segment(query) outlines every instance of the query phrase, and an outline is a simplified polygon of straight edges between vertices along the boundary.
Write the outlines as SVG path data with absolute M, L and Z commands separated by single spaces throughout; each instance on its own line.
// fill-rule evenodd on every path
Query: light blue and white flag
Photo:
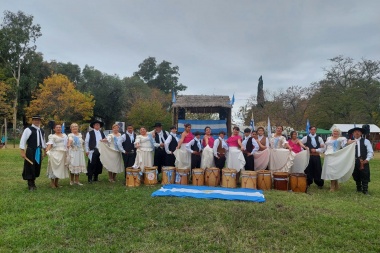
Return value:
M 162 186 L 162 188 L 152 193 L 151 197 L 163 196 L 186 197 L 198 198 L 205 199 L 214 199 L 235 200 L 257 202 L 265 202 L 265 198 L 261 190 L 257 190 L 245 188 L 228 188 L 218 187 L 198 186 L 184 185 L 172 184 Z
M 65 133 L 65 123 L 62 124 L 61 133 Z
M 255 130 L 254 127 L 254 123 L 253 112 L 252 114 L 250 124 L 251 130 L 254 131 Z
M 309 135 L 309 130 L 310 126 L 309 119 L 307 119 L 306 128 L 306 135 Z
M 268 125 L 267 126 L 268 138 L 271 138 L 272 133 L 271 130 L 270 120 L 268 116 Z
M 174 90 L 172 90 L 172 103 L 176 103 L 176 96 Z
M 232 99 L 231 99 L 229 104 L 232 105 L 234 105 L 235 100 L 234 95 L 233 93 Z

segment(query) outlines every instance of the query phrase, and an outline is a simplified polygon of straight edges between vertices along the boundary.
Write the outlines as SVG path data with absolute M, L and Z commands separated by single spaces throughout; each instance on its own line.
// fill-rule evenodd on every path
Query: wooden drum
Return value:
M 271 172 L 272 171 L 264 170 L 259 170 L 257 176 L 257 185 L 258 189 L 265 190 L 270 190 L 272 185 Z
M 294 192 L 305 192 L 306 194 L 307 188 L 307 178 L 306 174 L 302 173 L 292 173 L 294 174 L 290 174 L 290 190 L 292 190 Z
M 257 172 L 255 171 L 242 171 L 241 174 L 242 179 L 241 186 L 243 188 L 257 189 Z
M 162 167 L 162 185 L 170 184 L 174 184 L 175 180 L 175 167 Z
M 154 185 L 158 183 L 157 178 L 157 166 L 153 166 L 155 167 L 145 167 L 144 170 L 144 184 L 149 185 Z
M 289 174 L 288 172 L 274 172 L 273 175 L 273 188 L 277 190 L 287 191 L 288 190 Z
M 184 185 L 188 185 L 189 181 L 189 177 L 190 169 L 182 168 L 177 168 L 176 170 L 176 174 L 175 183 L 178 184 Z
M 236 181 L 237 171 L 234 169 L 222 169 L 222 187 L 231 188 L 236 188 Z
M 220 183 L 220 169 L 215 167 L 213 168 L 207 168 L 205 171 L 205 185 L 208 186 L 218 186 Z
M 192 170 L 192 185 L 199 186 L 203 186 L 204 184 L 204 170 L 200 168 L 196 168 Z
M 129 168 L 126 168 L 126 186 L 129 187 L 135 187 L 140 186 L 141 183 L 140 178 L 140 169 L 135 169 L 131 167 L 127 167 Z

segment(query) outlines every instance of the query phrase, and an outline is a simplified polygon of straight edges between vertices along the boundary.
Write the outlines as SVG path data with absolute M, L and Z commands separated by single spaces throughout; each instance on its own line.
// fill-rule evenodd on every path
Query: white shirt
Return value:
M 365 160 L 369 161 L 373 156 L 373 149 L 371 144 L 369 140 L 368 139 L 364 139 L 364 145 L 366 146 L 367 150 L 367 156 Z M 357 139 L 355 139 L 357 147 L 358 155 L 360 158 L 360 141 L 361 137 Z
M 255 139 L 253 137 L 252 139 L 253 149 L 251 153 L 252 155 L 259 150 L 259 145 Z M 246 149 L 246 145 L 248 141 L 249 137 L 246 140 L 245 138 L 243 142 L 242 143 L 242 144 L 244 148 L 245 149 Z
M 160 133 L 155 132 L 155 130 L 154 130 L 150 132 L 153 136 L 153 132 L 154 134 L 159 136 L 159 142 L 158 144 L 155 140 L 155 138 L 153 138 L 154 142 L 154 146 L 157 148 L 161 146 L 160 145 L 161 143 L 165 143 L 165 139 L 163 133 L 163 131 L 158 132 Z M 166 135 L 169 136 L 169 133 L 167 132 L 166 131 Z
M 175 138 L 177 142 L 177 144 L 179 140 L 177 136 L 175 135 L 177 134 L 171 133 L 170 134 L 167 139 L 166 139 L 164 144 L 165 146 L 165 150 L 167 154 L 171 154 L 171 151 L 169 149 L 170 142 L 172 141 L 172 138 Z
M 26 143 L 32 133 L 32 131 L 28 128 L 26 128 L 23 133 L 20 141 L 19 148 L 25 150 L 26 148 Z M 42 140 L 41 146 L 42 148 L 46 148 L 46 144 L 44 140 L 44 136 L 42 136 L 42 134 L 39 127 L 38 127 L 33 124 L 32 123 L 32 128 L 33 126 L 36 130 L 37 128 L 37 146 L 40 146 L 40 140 Z
M 96 130 L 94 129 L 95 136 L 96 140 L 96 148 L 98 148 L 98 143 L 101 139 L 102 141 L 102 137 L 100 131 L 101 130 Z M 91 151 L 89 149 L 89 141 L 90 137 L 89 132 L 87 132 L 85 140 L 85 151 L 87 152 Z
M 218 156 L 218 152 L 217 151 L 220 141 L 222 142 L 222 149 L 223 147 L 226 151 L 228 150 L 228 146 L 226 142 L 224 141 L 226 140 L 224 140 L 219 137 L 219 138 L 215 140 L 213 148 L 214 157 L 215 156 L 217 157 Z
M 126 141 L 126 134 L 128 134 L 132 144 L 134 143 L 134 134 L 133 132 L 131 133 L 127 132 L 125 133 L 118 138 L 118 140 L 117 144 L 120 152 L 125 153 L 125 151 L 123 147 L 122 143 Z
M 324 145 L 325 147 L 323 139 L 319 136 L 318 139 L 320 146 L 320 148 L 316 149 L 316 152 L 321 153 L 323 153 L 325 150 Z M 307 136 L 304 136 L 301 141 L 304 144 L 306 144 L 307 140 Z M 316 135 L 312 136 L 314 135 L 309 134 L 310 137 L 313 138 L 311 137 L 316 137 Z
M 195 152 L 191 149 L 191 146 L 194 145 L 196 139 L 198 143 L 198 145 L 199 151 L 197 152 L 201 152 L 202 150 L 201 140 L 196 138 L 192 139 L 189 143 L 185 144 L 187 145 L 185 146 L 187 151 L 191 153 Z

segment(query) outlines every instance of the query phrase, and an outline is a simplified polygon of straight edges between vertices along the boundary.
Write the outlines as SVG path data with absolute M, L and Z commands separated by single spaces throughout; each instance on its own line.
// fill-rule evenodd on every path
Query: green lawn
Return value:
M 99 183 L 70 186 L 68 179 L 60 181 L 64 187 L 57 189 L 49 189 L 49 179 L 45 176 L 46 160 L 44 160 L 42 176 L 36 180 L 38 190 L 30 193 L 21 177 L 23 160 L 19 157 L 19 149 L 0 149 L 1 202 L 0 237 L 0 252 L 380 252 L 380 155 L 370 163 L 372 180 L 369 186 L 370 197 L 355 192 L 355 185 L 353 180 L 343 184 L 338 192 L 332 193 L 328 191 L 329 181 L 321 191 L 314 184 L 310 189 L 309 194 L 284 192 L 272 190 L 264 192 L 267 201 L 262 203 L 182 198 L 153 198 L 149 195 L 161 186 L 142 186 L 138 188 L 125 188 L 120 181 L 114 184 L 109 183 L 104 172 Z M 85 182 L 85 176 L 81 176 L 82 182 Z

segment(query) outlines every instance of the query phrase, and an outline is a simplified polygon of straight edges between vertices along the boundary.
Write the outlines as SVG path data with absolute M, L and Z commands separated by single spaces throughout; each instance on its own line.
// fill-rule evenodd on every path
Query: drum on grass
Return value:
M 289 174 L 288 172 L 274 172 L 273 175 L 273 188 L 277 190 L 287 191 L 288 190 Z
M 294 192 L 306 192 L 307 190 L 307 178 L 306 174 L 302 173 L 292 173 L 290 176 L 290 190 L 292 190 Z
M 272 186 L 272 184 L 271 171 L 265 170 L 260 170 L 258 171 L 257 172 L 257 188 L 263 190 L 270 190 Z
M 162 185 L 170 184 L 174 184 L 175 180 L 175 167 L 171 167 L 165 166 L 167 167 L 162 167 Z
M 182 168 L 178 168 L 177 167 L 176 172 L 175 184 L 188 185 L 189 181 L 189 179 L 190 169 Z
M 144 170 L 144 184 L 149 185 L 154 185 L 158 183 L 157 178 L 157 166 L 153 166 L 155 167 L 145 167 Z
M 140 178 L 140 169 L 135 169 L 131 167 L 127 167 L 129 168 L 126 168 L 126 186 L 129 187 L 135 187 L 140 186 L 141 183 Z
M 241 179 L 242 177 L 241 183 L 241 187 L 244 188 L 257 189 L 257 172 L 255 171 L 242 171 L 241 174 Z
M 196 168 L 192 170 L 192 185 L 199 186 L 203 186 L 204 184 L 204 170 L 200 168 Z
M 207 168 L 205 171 L 205 185 L 208 186 L 218 186 L 220 183 L 220 169 L 215 167 L 213 168 Z
M 237 171 L 234 169 L 222 169 L 222 187 L 231 188 L 236 188 L 236 181 Z

